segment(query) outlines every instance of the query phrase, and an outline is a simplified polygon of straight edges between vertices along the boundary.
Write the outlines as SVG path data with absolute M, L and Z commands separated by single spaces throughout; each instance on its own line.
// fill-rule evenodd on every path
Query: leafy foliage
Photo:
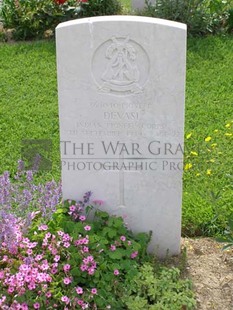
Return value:
M 43 0 L 4 0 L 2 8 L 0 12 L 0 17 L 3 21 L 4 27 L 7 29 L 13 29 L 13 35 L 15 40 L 21 40 L 46 37 L 54 35 L 55 28 L 59 23 L 70 20 L 85 17 L 104 15 L 111 15 L 119 13 L 121 10 L 121 6 L 118 0 L 91 0 L 87 1 L 67 0 L 63 1 Z
M 194 309 L 196 304 L 193 293 L 191 289 L 191 282 L 188 280 L 184 280 L 180 279 L 180 270 L 176 268 L 169 268 L 161 266 L 156 272 L 150 263 L 144 263 L 140 268 L 139 272 L 133 280 L 129 291 L 124 297 L 125 302 L 128 310 L 139 310 L 143 309 L 148 310 L 165 310 L 172 309 L 176 310 L 185 309 Z
M 109 15 L 113 15 L 120 14 L 122 9 L 122 7 L 120 1 L 116 0 L 88 0 L 88 1 L 82 4 L 82 10 L 80 14 L 83 17 L 100 16 Z
M 228 29 L 227 24 L 230 17 L 230 10 L 233 6 L 232 0 L 228 1 L 222 0 L 192 0 L 188 1 L 184 0 L 156 0 L 156 2 L 146 0 L 146 9 L 141 13 L 144 15 L 166 19 L 184 23 L 188 25 L 188 32 L 190 35 L 199 36 L 208 34 L 213 33 L 219 33 L 226 32 Z
M 172 305 L 174 310 L 183 307 L 192 310 L 195 304 L 189 280 L 180 280 L 180 273 L 178 269 L 163 267 L 159 265 L 154 269 L 150 258 L 146 253 L 146 249 L 151 236 L 142 233 L 135 237 L 126 227 L 121 217 L 110 216 L 107 212 L 98 210 L 99 200 L 94 207 L 90 205 L 90 192 L 87 192 L 82 201 L 67 201 L 54 212 L 52 219 L 43 217 L 43 223 L 39 213 L 33 218 L 30 228 L 26 235 L 22 231 L 19 225 L 17 229 L 18 243 L 14 249 L 7 247 L 6 241 L 1 243 L 0 256 L 1 260 L 0 267 L 0 304 L 2 308 L 9 306 L 14 309 L 20 306 L 24 309 L 48 309 L 52 308 L 79 309 L 143 309 L 162 309 L 169 309 Z M 89 215 L 92 219 L 91 223 L 88 219 Z
M 227 228 L 224 233 L 224 235 L 223 237 L 219 237 L 216 239 L 217 241 L 222 243 L 226 243 L 227 244 L 223 246 L 223 250 L 230 248 L 228 247 L 233 247 L 233 213 L 229 216 Z
M 54 30 L 58 23 L 65 21 L 65 20 L 77 18 L 77 16 L 79 9 L 79 3 L 71 0 L 63 5 L 60 5 L 54 1 L 46 0 L 36 1 L 38 0 L 20 0 L 16 1 L 12 0 L 5 0 L 2 7 L 1 14 L 3 22 L 5 28 L 9 29 L 13 28 L 14 30 L 13 36 L 17 40 L 22 40 L 36 38 L 41 38 L 46 30 Z

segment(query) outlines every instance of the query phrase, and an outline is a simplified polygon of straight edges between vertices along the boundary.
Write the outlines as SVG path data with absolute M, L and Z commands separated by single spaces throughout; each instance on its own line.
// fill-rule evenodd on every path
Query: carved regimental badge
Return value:
M 123 94 L 135 93 L 135 94 L 143 92 L 145 84 L 148 78 L 149 72 L 149 59 L 144 49 L 139 44 L 132 40 L 128 37 L 113 37 L 99 46 L 95 52 L 92 61 L 92 71 L 94 79 L 100 92 L 102 92 L 125 95 Z

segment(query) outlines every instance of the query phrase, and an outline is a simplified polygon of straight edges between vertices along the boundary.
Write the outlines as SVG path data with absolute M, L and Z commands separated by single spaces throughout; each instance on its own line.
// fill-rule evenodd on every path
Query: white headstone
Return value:
M 131 229 L 136 232 L 154 231 L 149 250 L 163 257 L 169 250 L 169 254 L 177 254 L 180 250 L 182 190 L 182 158 L 184 111 L 186 40 L 186 26 L 179 23 L 151 18 L 131 16 L 110 16 L 84 19 L 62 23 L 57 27 L 56 34 L 59 102 L 63 199 L 80 199 L 81 195 L 90 190 L 94 192 L 94 199 L 106 200 L 105 209 L 111 213 L 123 216 Z

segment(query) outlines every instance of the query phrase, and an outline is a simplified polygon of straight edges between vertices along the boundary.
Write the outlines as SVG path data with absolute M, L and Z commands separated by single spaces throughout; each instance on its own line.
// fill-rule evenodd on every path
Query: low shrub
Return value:
M 229 16 L 228 17 L 227 24 L 227 28 L 229 33 L 233 32 L 233 8 L 231 8 L 228 12 Z
M 76 18 L 78 13 L 79 4 L 75 1 L 70 1 L 63 4 L 62 5 L 55 1 L 45 0 L 25 0 L 16 0 L 18 1 L 10 0 L 4 0 L 2 8 L 0 13 L 3 23 L 5 29 L 14 29 L 13 35 L 14 39 L 19 40 L 31 39 L 36 38 L 41 38 L 44 36 L 44 32 L 50 30 L 53 32 L 57 24 L 66 20 Z
M 192 35 L 197 36 L 205 35 L 211 33 L 219 33 L 226 32 L 229 28 L 227 25 L 231 15 L 230 10 L 233 6 L 233 1 L 217 0 L 192 0 L 188 1 L 184 0 L 156 0 L 155 2 L 146 0 L 146 8 L 141 14 L 148 16 L 166 19 L 184 23 L 187 24 L 188 30 L 188 34 Z
M 139 268 L 139 272 L 132 282 L 133 283 L 125 299 L 125 304 L 127 305 L 127 309 L 132 310 L 164 310 L 171 309 L 175 310 L 186 309 L 194 309 L 196 304 L 193 293 L 191 289 L 192 286 L 190 281 L 186 279 L 187 280 L 180 279 L 180 270 L 174 267 L 170 268 L 160 266 L 160 268 L 155 271 L 151 264 L 145 263 Z
M 3 22 L 4 28 L 9 29 L 13 29 L 13 38 L 17 40 L 25 40 L 53 36 L 55 28 L 59 23 L 66 21 L 84 17 L 104 15 L 111 15 L 119 13 L 121 10 L 121 6 L 118 0 L 91 0 L 87 1 L 83 0 L 27 0 L 4 0 L 2 8 L 0 12 L 0 18 Z

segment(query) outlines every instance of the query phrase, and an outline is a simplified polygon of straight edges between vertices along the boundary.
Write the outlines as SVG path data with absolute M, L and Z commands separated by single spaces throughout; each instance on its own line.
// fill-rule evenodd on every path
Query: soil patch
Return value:
M 222 251 L 221 249 L 223 245 L 210 238 L 202 238 L 196 239 L 182 238 L 182 244 L 187 250 L 187 258 L 186 267 L 187 275 L 191 278 L 193 283 L 197 301 L 197 309 L 206 310 L 233 310 L 233 249 Z

